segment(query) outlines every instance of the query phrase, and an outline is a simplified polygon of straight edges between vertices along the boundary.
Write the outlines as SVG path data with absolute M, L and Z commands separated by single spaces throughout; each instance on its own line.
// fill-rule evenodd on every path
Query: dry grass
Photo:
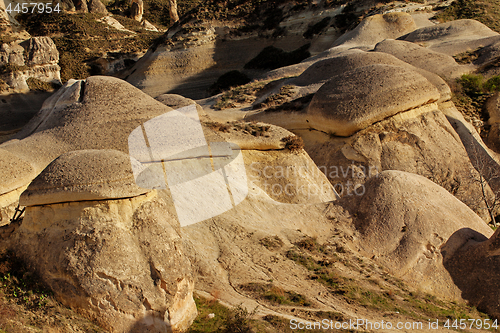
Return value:
M 292 152 L 297 152 L 301 151 L 304 147 L 304 143 L 301 137 L 297 136 L 293 135 L 295 136 L 288 136 L 282 139 L 282 142 L 286 143 L 285 144 L 285 148 L 291 151 Z

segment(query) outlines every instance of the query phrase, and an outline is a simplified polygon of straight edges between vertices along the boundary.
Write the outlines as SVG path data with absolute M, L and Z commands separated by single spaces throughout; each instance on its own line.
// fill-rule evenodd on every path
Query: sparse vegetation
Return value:
M 105 332 L 102 329 L 62 306 L 56 301 L 51 291 L 42 283 L 40 278 L 29 269 L 22 260 L 18 259 L 13 252 L 7 251 L 3 246 L 0 249 L 0 332 L 25 332 L 29 329 L 38 331 L 60 333 L 67 332 L 69 327 L 91 333 Z
M 261 244 L 267 248 L 268 250 L 273 251 L 280 249 L 284 244 L 282 240 L 277 236 L 273 236 L 275 237 L 266 237 L 260 240 L 260 244 Z
M 488 127 L 486 126 L 489 116 L 485 109 L 485 103 L 492 93 L 500 90 L 500 76 L 494 76 L 487 80 L 480 74 L 464 74 L 457 81 L 457 85 L 453 88 L 454 91 L 452 99 L 458 110 L 462 112 L 467 121 L 471 121 L 481 135 L 485 137 L 487 134 Z
M 28 66 L 20 66 L 9 63 L 8 64 L 1 66 L 0 67 L 0 75 L 3 74 L 8 74 L 8 73 L 24 71 L 28 69 Z
M 431 295 L 409 291 L 404 283 L 395 278 L 388 276 L 384 280 L 374 278 L 377 271 L 385 269 L 371 264 L 359 257 L 355 257 L 350 253 L 333 252 L 329 244 L 319 244 L 313 237 L 303 241 L 295 243 L 295 247 L 286 252 L 286 257 L 307 269 L 310 273 L 309 278 L 318 282 L 327 287 L 332 295 L 340 297 L 350 304 L 378 311 L 398 313 L 417 320 L 425 320 L 429 318 L 444 319 L 451 318 L 455 319 L 465 318 L 488 318 L 485 314 L 478 312 L 475 308 L 453 302 L 443 301 Z M 358 271 L 360 276 L 354 279 L 352 273 Z M 348 267 L 349 276 L 345 276 Z M 338 268 L 344 266 L 343 270 Z
M 131 29 L 142 32 L 133 35 L 111 28 L 107 24 L 95 21 L 103 16 L 99 14 L 61 14 L 56 15 L 46 14 L 23 14 L 16 16 L 32 36 L 48 36 L 52 38 L 60 54 L 61 79 L 65 83 L 69 78 L 83 79 L 91 75 L 102 74 L 100 68 L 93 61 L 104 56 L 109 52 L 115 52 L 119 50 L 123 53 L 130 53 L 146 51 L 156 38 L 162 34 L 138 29 Z M 126 18 L 120 18 L 121 21 L 130 25 L 133 24 Z
M 287 291 L 280 287 L 276 286 L 272 284 L 253 283 L 249 283 L 241 286 L 240 285 L 240 289 L 246 292 L 250 293 L 255 297 L 266 301 L 273 305 L 287 305 L 306 306 L 310 306 L 311 304 L 304 296 L 300 294 L 293 291 Z
M 267 137 L 270 135 L 266 133 L 269 131 L 270 127 L 269 125 L 259 125 L 258 123 L 248 122 L 233 122 L 232 125 L 234 130 L 238 131 L 242 131 L 243 133 L 258 137 L 259 136 L 263 136 Z
M 469 64 L 476 60 L 479 56 L 479 52 L 477 52 L 481 49 L 475 49 L 477 50 L 468 51 L 461 53 L 458 54 L 454 56 L 453 57 L 457 63 L 462 64 Z
M 225 124 L 214 122 L 205 122 L 204 125 L 211 129 L 215 131 L 226 132 L 226 133 L 229 132 L 230 128 L 231 127 L 227 124 Z
M 451 5 L 445 8 L 434 17 L 436 19 L 443 22 L 460 19 L 474 19 L 479 21 L 495 31 L 500 33 L 500 22 L 498 18 L 500 10 L 500 0 L 455 0 Z
M 195 297 L 195 301 L 198 309 L 198 316 L 190 327 L 187 333 L 213 333 L 217 332 L 228 333 L 251 333 L 255 331 L 252 328 L 252 323 L 256 321 L 250 319 L 252 313 L 241 307 L 230 309 L 222 305 L 216 300 L 210 300 L 200 297 Z
M 291 151 L 292 152 L 297 152 L 303 149 L 304 147 L 304 143 L 301 137 L 297 136 L 288 136 L 284 138 L 281 141 L 285 143 L 285 148 Z
M 262 103 L 260 103 L 254 106 L 254 109 L 267 108 L 265 109 L 273 108 L 274 110 L 278 107 L 290 101 L 294 94 L 293 87 L 292 85 L 286 85 L 281 87 L 279 93 L 271 95 L 265 99 Z
M 237 107 L 238 105 L 247 104 L 251 104 L 256 98 L 260 90 L 265 86 L 267 82 L 253 82 L 245 85 L 233 88 L 225 92 L 220 96 L 218 97 L 216 102 L 213 107 L 218 110 Z
M 31 91 L 45 91 L 49 92 L 53 91 L 59 87 L 58 85 L 50 82 L 41 81 L 41 80 L 33 78 L 27 78 L 26 82 Z

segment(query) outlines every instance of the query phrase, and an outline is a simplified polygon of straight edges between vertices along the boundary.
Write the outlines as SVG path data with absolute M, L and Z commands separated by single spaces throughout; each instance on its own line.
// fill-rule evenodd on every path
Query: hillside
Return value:
M 0 272 L 0 332 L 255 333 L 310 332 L 463 332 L 500 331 L 499 247 L 500 197 L 500 42 L 495 1 L 417 2 L 270 0 L 178 1 L 180 21 L 171 25 L 167 0 L 134 1 L 66 0 L 62 14 L 29 14 L 7 17 L 1 1 L 0 70 Z

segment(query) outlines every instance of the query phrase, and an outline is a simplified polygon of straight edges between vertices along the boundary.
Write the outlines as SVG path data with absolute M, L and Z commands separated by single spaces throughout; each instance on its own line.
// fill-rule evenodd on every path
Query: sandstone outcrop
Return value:
M 25 66 L 24 56 L 23 58 L 24 48 L 16 42 L 12 42 L 10 43 L 5 43 L 0 46 L 0 66 L 5 66 L 8 64 L 16 66 Z
M 88 3 L 88 9 L 90 13 L 93 13 L 108 14 L 108 12 L 106 8 L 100 0 L 89 0 Z
M 139 22 L 143 21 L 142 20 L 144 8 L 142 0 L 133 0 L 132 3 L 130 11 L 131 18 Z
M 467 73 L 474 69 L 472 66 L 458 65 L 453 57 L 427 49 L 410 42 L 391 40 L 385 40 L 377 44 L 374 50 L 378 52 L 382 52 L 390 54 L 403 61 L 409 64 L 436 74 L 450 82 L 463 74 Z
M 139 191 L 131 178 L 128 155 L 115 151 L 88 150 L 71 152 L 63 155 L 42 172 L 23 195 L 21 201 L 28 206 L 22 225 L 15 233 L 17 250 L 20 256 L 33 266 L 61 302 L 96 320 L 104 327 L 114 332 L 164 332 L 181 331 L 187 329 L 197 313 L 192 294 L 194 286 L 191 265 L 183 252 L 179 223 L 168 211 L 167 204 L 155 191 Z
M 0 190 L 0 200 L 16 189 L 25 186 L 50 163 L 62 154 L 73 150 L 96 149 L 113 149 L 128 153 L 128 136 L 132 130 L 147 120 L 172 110 L 123 81 L 115 78 L 107 77 L 92 77 L 84 81 L 71 80 L 44 102 L 42 108 L 20 132 L 16 134 L 15 139 L 2 144 L 0 149 L 10 156 L 15 156 L 17 163 L 22 163 L 27 167 L 12 169 L 9 161 L 2 161 L 1 169 L 5 172 L 5 179 L 1 182 L 6 185 Z M 28 176 L 31 172 L 22 171 L 30 169 L 34 170 L 32 176 Z M 116 125 L 110 130 L 110 120 Z M 17 202 L 9 197 L 8 201 Z
M 491 126 L 490 130 L 488 134 L 488 143 L 491 148 L 497 152 L 500 152 L 500 97 L 499 93 L 495 93 L 492 97 L 489 98 L 485 105 L 486 110 L 489 116 L 488 122 Z
M 27 92 L 29 88 L 26 82 L 27 79 L 32 78 L 46 82 L 50 82 L 61 85 L 59 61 L 59 53 L 53 41 L 48 37 L 34 37 L 20 43 L 14 42 L 0 46 L 0 66 L 9 66 L 13 69 L 7 73 L 0 76 L 0 78 L 7 83 L 10 92 Z
M 471 239 L 482 240 L 494 233 L 474 212 L 444 189 L 422 176 L 398 171 L 385 171 L 370 179 L 366 184 L 367 191 L 358 203 L 357 218 L 355 222 L 356 228 L 360 233 L 359 243 L 368 256 L 382 263 L 391 270 L 392 274 L 405 280 L 412 285 L 419 286 L 422 290 L 442 297 L 460 299 L 461 291 L 453 282 L 453 278 L 443 264 L 443 258 L 453 258 L 457 249 Z M 466 228 L 467 232 L 460 234 L 456 232 Z
M 314 96 L 308 108 L 307 113 L 309 122 L 314 128 L 341 136 L 348 136 L 374 123 L 401 112 L 422 106 L 439 100 L 440 96 L 439 91 L 424 77 L 416 72 L 402 67 L 379 64 L 360 67 L 333 77 L 322 86 Z M 370 85 L 364 84 L 370 81 Z
M 158 30 L 153 24 L 146 20 L 143 20 L 141 23 L 141 25 L 144 29 L 149 31 L 158 32 Z
M 483 24 L 477 21 L 468 19 L 463 19 L 439 24 L 418 29 L 405 35 L 400 37 L 399 39 L 415 43 L 433 50 L 442 53 L 452 56 L 467 51 L 476 49 L 479 47 L 488 45 L 494 41 L 498 41 L 499 35 L 495 32 Z
M 126 198 L 138 196 L 148 191 L 137 186 L 131 168 L 131 162 L 129 156 L 115 150 L 84 150 L 63 154 L 46 167 L 44 171 L 33 180 L 21 197 L 20 202 L 21 206 L 29 206 L 68 202 Z
M 444 80 L 437 75 L 427 70 L 412 66 L 405 62 L 391 55 L 381 52 L 367 52 L 359 50 L 350 50 L 341 52 L 327 59 L 316 61 L 311 65 L 298 77 L 287 82 L 303 88 L 308 93 L 312 93 L 317 91 L 326 81 L 335 76 L 360 67 L 377 64 L 383 64 L 404 67 L 416 71 L 432 83 L 440 92 L 440 102 L 449 100 L 451 97 L 451 90 Z
M 413 19 L 409 13 L 396 13 L 380 14 L 371 16 L 365 19 L 354 29 L 346 33 L 334 42 L 333 46 L 338 46 L 340 45 L 348 47 L 373 46 L 377 43 L 385 39 L 390 38 L 394 39 L 414 31 L 417 27 Z

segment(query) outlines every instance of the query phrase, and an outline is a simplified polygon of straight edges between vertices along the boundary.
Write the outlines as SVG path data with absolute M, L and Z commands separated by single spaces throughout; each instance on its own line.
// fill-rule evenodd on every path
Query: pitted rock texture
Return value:
M 403 67 L 379 64 L 361 67 L 335 76 L 322 86 L 314 96 L 307 110 L 307 115 L 311 117 L 309 121 L 315 128 L 341 136 L 348 136 L 376 122 L 401 112 L 439 100 L 440 96 L 439 91 L 424 77 L 416 72 Z
M 113 332 L 134 332 L 167 333 L 186 330 L 198 313 L 192 295 L 194 285 L 191 264 L 184 254 L 179 225 L 175 218 L 169 214 L 164 201 L 156 196 L 156 192 L 128 199 L 76 202 L 28 207 L 22 224 L 13 237 L 17 237 L 16 252 L 36 270 L 62 303 L 97 321 L 101 326 Z
M 82 150 L 66 153 L 57 158 L 34 179 L 20 198 L 20 204 L 24 206 L 43 205 L 64 202 L 112 199 L 134 197 L 149 191 L 137 186 L 131 168 L 131 160 L 129 155 L 113 150 Z

